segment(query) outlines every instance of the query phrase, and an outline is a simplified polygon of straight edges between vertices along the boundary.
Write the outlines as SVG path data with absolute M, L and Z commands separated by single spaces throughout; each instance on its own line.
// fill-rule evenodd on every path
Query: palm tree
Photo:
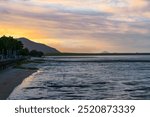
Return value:
M 22 48 L 23 50 L 23 43 L 22 45 L 21 41 L 19 41 L 10 36 L 9 37 L 3 36 L 0 38 L 0 55 L 4 57 L 4 58 L 8 58 L 14 56 L 18 56 L 19 54 L 19 52 Z

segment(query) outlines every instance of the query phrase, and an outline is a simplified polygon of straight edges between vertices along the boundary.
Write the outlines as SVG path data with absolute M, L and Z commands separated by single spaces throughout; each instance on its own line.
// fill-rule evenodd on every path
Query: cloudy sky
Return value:
M 150 52 L 150 0 L 0 0 L 0 36 L 5 35 L 10 35 L 16 37 L 25 37 L 37 42 L 44 43 L 48 45 L 56 48 L 63 52 L 101 52 L 105 51 L 114 52 Z

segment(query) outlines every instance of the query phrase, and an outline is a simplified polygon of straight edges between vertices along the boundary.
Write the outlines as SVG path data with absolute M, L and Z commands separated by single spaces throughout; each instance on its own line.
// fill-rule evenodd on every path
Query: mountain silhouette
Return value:
M 24 46 L 24 48 L 28 48 L 30 50 L 28 51 L 35 50 L 40 51 L 44 53 L 44 54 L 53 53 L 59 53 L 61 52 L 56 49 L 48 46 L 44 44 L 34 42 L 26 38 L 18 38 L 18 40 L 22 42 Z

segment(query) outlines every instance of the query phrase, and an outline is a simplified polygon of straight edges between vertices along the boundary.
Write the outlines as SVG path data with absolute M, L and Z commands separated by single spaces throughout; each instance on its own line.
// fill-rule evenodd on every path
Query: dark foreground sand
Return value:
M 29 76 L 33 73 L 37 71 L 35 70 L 25 69 L 21 69 L 11 68 L 13 69 L 9 69 L 2 71 L 0 71 L 0 100 L 4 100 L 7 99 L 16 86 L 17 86 L 22 83 L 22 82 L 25 78 Z

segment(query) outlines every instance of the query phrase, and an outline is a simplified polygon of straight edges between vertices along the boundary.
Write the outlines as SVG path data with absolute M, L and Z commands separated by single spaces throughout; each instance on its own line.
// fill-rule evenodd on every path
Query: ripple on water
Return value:
M 112 56 L 107 57 L 94 57 L 90 58 L 82 57 L 83 62 L 80 61 L 80 57 L 77 58 L 75 57 L 70 58 L 66 57 L 65 60 L 74 60 L 79 62 L 62 62 L 64 61 L 58 62 L 48 62 L 42 66 L 38 73 L 33 76 L 35 78 L 29 79 L 28 83 L 23 82 L 21 85 L 16 88 L 10 96 L 9 99 L 27 99 L 31 100 L 36 99 L 34 100 L 51 99 L 92 99 L 96 100 L 109 99 L 150 99 L 150 62 L 137 62 L 140 60 L 146 59 L 150 60 L 150 56 L 133 56 L 135 57 L 129 56 L 123 56 L 125 57 L 117 56 L 118 57 Z M 107 59 L 113 60 L 117 60 L 132 59 L 137 61 L 135 62 L 97 62 L 87 62 L 96 60 L 99 61 Z M 64 59 L 60 57 L 59 58 L 55 57 L 54 61 L 55 60 Z M 88 59 L 87 61 L 84 59 Z

